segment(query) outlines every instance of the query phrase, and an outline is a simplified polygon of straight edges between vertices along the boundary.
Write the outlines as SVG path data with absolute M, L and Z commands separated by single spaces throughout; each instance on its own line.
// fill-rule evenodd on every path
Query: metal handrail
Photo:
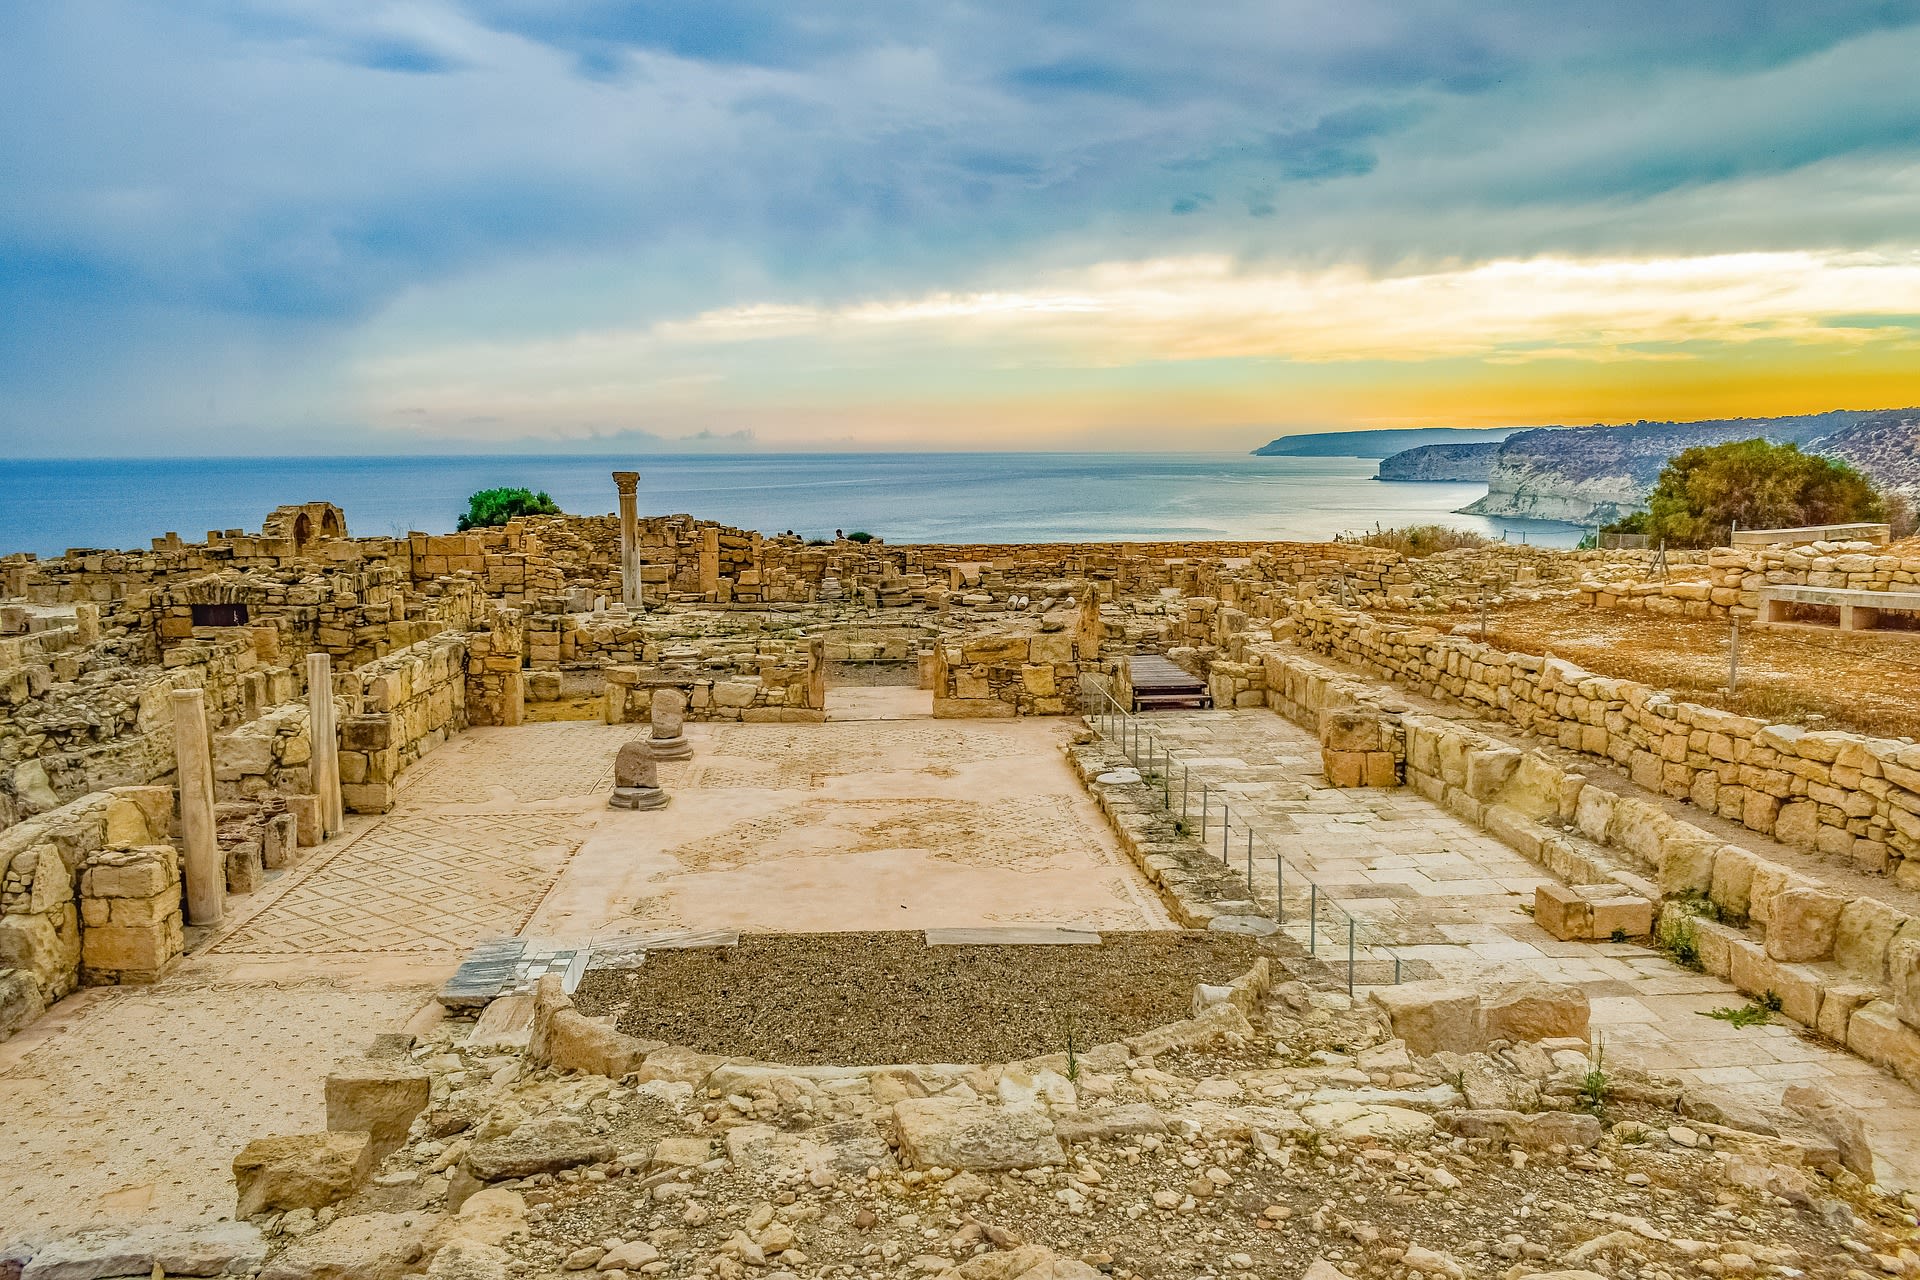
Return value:
M 1390 947 L 1369 936 L 1372 930 L 1287 859 L 1271 839 L 1243 817 L 1234 815 L 1228 803 L 1203 782 L 1196 797 L 1189 767 L 1176 761 L 1170 748 L 1098 680 L 1081 676 L 1082 716 L 1098 737 L 1117 746 L 1152 788 L 1156 777 L 1161 806 L 1184 827 L 1194 821 L 1197 800 L 1197 837 L 1202 850 L 1214 848 L 1215 830 L 1223 862 L 1231 867 L 1243 860 L 1249 898 L 1259 903 L 1254 872 L 1256 861 L 1264 868 L 1270 858 L 1276 880 L 1273 919 L 1282 932 L 1304 929 L 1306 945 L 1315 958 L 1326 934 L 1334 946 L 1345 943 L 1348 994 L 1353 995 L 1358 954 L 1362 950 L 1392 961 L 1394 985 L 1402 982 L 1403 958 Z M 1288 910 L 1289 889 L 1296 903 L 1306 901 L 1305 920 Z M 1178 789 L 1174 784 L 1173 769 L 1178 763 L 1181 773 Z M 1322 914 L 1329 916 L 1330 930 L 1321 929 Z

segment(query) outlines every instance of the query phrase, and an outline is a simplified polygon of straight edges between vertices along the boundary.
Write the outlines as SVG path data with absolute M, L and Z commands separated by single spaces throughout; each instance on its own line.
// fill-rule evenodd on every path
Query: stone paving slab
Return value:
M 1174 753 L 1175 769 L 1190 768 L 1191 795 L 1230 788 L 1232 810 L 1275 838 L 1291 865 L 1327 886 L 1340 885 L 1341 903 L 1402 958 L 1429 964 L 1438 976 L 1473 983 L 1541 978 L 1579 986 L 1590 995 L 1595 1033 L 1648 1066 L 1703 1083 L 1743 1085 L 1774 1094 L 1792 1080 L 1815 1080 L 1860 1107 L 1874 1133 L 1876 1151 L 1900 1173 L 1905 1187 L 1920 1187 L 1920 1093 L 1838 1048 L 1815 1042 L 1784 1021 L 1741 1028 L 1701 1015 L 1714 1008 L 1745 1005 L 1745 997 L 1725 981 L 1685 970 L 1636 943 L 1559 943 L 1531 921 L 1533 888 L 1552 879 L 1513 850 L 1412 791 L 1330 788 L 1320 771 L 1318 744 L 1312 736 L 1270 710 L 1154 713 L 1146 721 Z M 1255 860 L 1255 893 L 1270 909 L 1275 889 L 1271 859 Z

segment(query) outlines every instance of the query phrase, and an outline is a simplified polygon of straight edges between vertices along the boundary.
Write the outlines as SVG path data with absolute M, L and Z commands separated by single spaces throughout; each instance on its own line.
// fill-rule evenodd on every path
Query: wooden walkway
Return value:
M 1214 705 L 1204 681 L 1180 668 L 1162 655 L 1143 654 L 1130 657 L 1133 712 L 1172 709 L 1208 709 Z

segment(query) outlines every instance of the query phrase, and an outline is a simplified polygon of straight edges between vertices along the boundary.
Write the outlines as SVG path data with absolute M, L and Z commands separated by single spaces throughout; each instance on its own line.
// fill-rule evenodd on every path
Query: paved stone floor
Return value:
M 1639 944 L 1559 942 L 1533 923 L 1529 912 L 1535 887 L 1552 878 L 1511 849 L 1408 789 L 1335 789 L 1324 784 L 1317 740 L 1272 711 L 1156 712 L 1144 721 L 1172 750 L 1175 805 L 1182 779 L 1188 780 L 1187 805 L 1196 822 L 1204 787 L 1216 840 L 1221 802 L 1233 813 L 1230 852 L 1243 857 L 1242 819 L 1263 835 L 1254 862 L 1255 897 L 1271 911 L 1275 884 L 1270 847 L 1364 922 L 1363 929 L 1405 960 L 1410 976 L 1436 976 L 1474 982 L 1543 978 L 1578 985 L 1589 993 L 1597 1035 L 1651 1069 L 1776 1096 L 1792 1080 L 1820 1082 L 1863 1108 L 1900 1187 L 1920 1187 L 1920 1094 L 1856 1057 L 1803 1036 L 1785 1021 L 1741 1029 L 1700 1014 L 1746 1001 L 1729 983 L 1684 969 Z M 1304 919 L 1303 885 L 1288 885 L 1288 917 Z M 1345 954 L 1344 932 L 1331 929 L 1336 962 Z
M 350 818 L 348 830 L 251 895 L 230 899 L 227 922 L 164 982 L 152 988 L 94 988 L 64 1002 L 0 1051 L 0 1245 L 107 1221 L 176 1226 L 232 1213 L 231 1158 L 250 1137 L 319 1128 L 327 1066 L 415 1016 L 473 943 L 514 932 L 564 941 L 670 924 L 753 929 L 865 929 L 1044 923 L 1116 928 L 1168 927 L 1168 918 L 1068 769 L 1058 747 L 1072 727 L 1062 720 L 956 724 L 912 717 L 928 694 L 884 688 L 841 700 L 841 709 L 871 724 L 688 726 L 696 756 L 660 769 L 673 801 L 665 810 L 634 814 L 606 808 L 614 754 L 637 730 L 574 720 L 469 732 L 409 769 L 391 815 Z

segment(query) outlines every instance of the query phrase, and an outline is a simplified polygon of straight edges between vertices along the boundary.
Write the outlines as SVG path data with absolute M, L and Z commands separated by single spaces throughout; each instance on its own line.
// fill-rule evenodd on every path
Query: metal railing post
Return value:
M 1200 837 L 1203 841 L 1208 827 L 1209 788 L 1203 781 L 1202 794 L 1202 808 L 1199 832 Z
M 1253 871 L 1254 853 L 1254 832 L 1250 824 L 1247 835 L 1246 876 L 1250 898 L 1254 896 L 1254 875 Z
M 1222 812 L 1222 856 L 1223 864 L 1230 865 L 1229 839 L 1230 835 L 1230 808 L 1223 803 Z
M 1284 885 L 1283 874 L 1284 860 L 1282 855 L 1276 853 L 1275 858 L 1276 886 L 1276 908 L 1275 921 L 1277 926 L 1284 926 Z
M 1355 955 L 1356 929 L 1354 918 L 1349 914 L 1348 921 L 1347 992 L 1350 998 L 1353 994 L 1355 982 L 1354 977 Z
M 1183 765 L 1183 777 L 1181 819 L 1183 823 L 1188 818 L 1189 810 L 1190 767 Z

